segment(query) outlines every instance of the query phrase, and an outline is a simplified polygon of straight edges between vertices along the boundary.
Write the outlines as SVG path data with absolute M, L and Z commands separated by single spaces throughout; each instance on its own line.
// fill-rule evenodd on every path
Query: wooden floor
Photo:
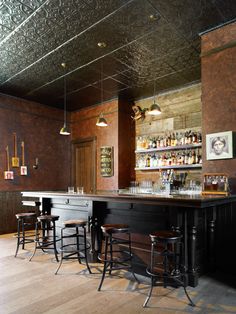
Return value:
M 231 278 L 231 283 L 226 283 L 227 277 L 223 276 L 216 278 L 204 276 L 200 278 L 200 285 L 196 288 L 187 288 L 196 305 L 195 309 L 189 306 L 182 288 L 178 289 L 155 287 L 148 309 L 141 306 L 147 295 L 150 283 L 142 277 L 138 278 L 143 282 L 138 285 L 128 273 L 121 272 L 116 276 L 108 277 L 104 282 L 101 293 L 97 291 L 101 275 L 101 269 L 98 264 L 92 264 L 92 270 L 95 274 L 88 274 L 83 266 L 74 261 L 68 261 L 64 262 L 58 275 L 54 275 L 57 265 L 51 254 L 44 254 L 38 251 L 32 261 L 28 261 L 32 248 L 28 246 L 29 250 L 19 251 L 18 257 L 14 258 L 16 240 L 11 234 L 0 236 L 0 314 L 7 314 L 11 313 L 22 314 L 44 313 L 53 314 L 57 313 L 64 314 L 78 313 L 82 314 L 101 313 L 110 313 L 114 314 L 121 313 L 156 313 L 160 314 L 167 313 L 225 313 L 236 313 L 236 287 L 232 287 L 236 282 L 235 278 Z

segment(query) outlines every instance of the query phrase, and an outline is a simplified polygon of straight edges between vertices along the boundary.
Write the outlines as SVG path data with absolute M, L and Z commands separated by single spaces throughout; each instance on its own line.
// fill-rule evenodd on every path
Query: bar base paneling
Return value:
M 60 215 L 62 220 L 88 217 L 91 229 L 92 253 L 96 253 L 98 253 L 101 243 L 101 225 L 107 223 L 126 223 L 131 227 L 132 237 L 132 248 L 134 255 L 134 267 L 136 272 L 145 275 L 145 270 L 150 258 L 150 243 L 149 234 L 154 231 L 165 230 L 180 230 L 183 236 L 184 247 L 183 256 L 183 265 L 187 274 L 188 285 L 194 287 L 198 286 L 198 281 L 199 275 L 219 269 L 236 274 L 236 270 L 231 266 L 236 263 L 235 258 L 231 257 L 230 248 L 235 238 L 236 232 L 234 227 L 236 220 L 235 210 L 236 196 L 224 197 L 194 196 L 190 197 L 180 196 L 165 196 L 167 197 L 137 195 L 99 194 L 70 195 L 66 193 L 40 192 L 22 192 L 23 197 L 34 197 L 38 196 L 42 204 L 41 211 Z M 92 255 L 96 258 L 96 254 Z

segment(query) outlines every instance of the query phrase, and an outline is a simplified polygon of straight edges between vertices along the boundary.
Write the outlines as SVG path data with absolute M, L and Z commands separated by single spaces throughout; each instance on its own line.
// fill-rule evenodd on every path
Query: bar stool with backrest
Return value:
M 37 249 L 39 249 L 45 252 L 48 250 L 53 250 L 57 262 L 59 262 L 58 255 L 57 257 L 58 252 L 57 251 L 56 242 L 59 241 L 59 240 L 56 234 L 56 226 L 55 222 L 59 220 L 59 216 L 55 215 L 42 215 L 37 217 L 37 220 L 35 224 L 35 248 L 30 260 L 31 261 L 35 254 Z M 52 230 L 52 234 L 51 236 L 51 232 Z
M 63 260 L 77 259 L 81 265 L 81 259 L 84 259 L 88 270 L 90 274 L 92 273 L 88 263 L 88 259 L 87 252 L 91 247 L 86 238 L 86 230 L 87 220 L 69 220 L 63 222 L 64 227 L 61 230 L 61 245 L 60 249 L 61 255 L 60 263 L 55 273 L 57 274 L 62 264 Z M 82 233 L 80 233 L 79 229 L 82 229 Z
M 165 288 L 169 285 L 177 287 L 178 286 L 182 286 L 191 306 L 195 306 L 188 294 L 186 288 L 186 283 L 184 267 L 182 267 L 181 263 L 183 247 L 183 243 L 181 241 L 182 237 L 179 232 L 171 231 L 158 231 L 150 234 L 151 242 L 151 261 L 150 265 L 147 269 L 147 274 L 151 275 L 151 285 L 149 293 L 142 307 L 146 307 L 152 294 L 153 288 L 156 283 L 158 278 L 162 279 L 162 283 Z
M 15 258 L 17 256 L 20 245 L 22 245 L 22 249 L 25 249 L 25 244 L 34 242 L 32 230 L 34 227 L 36 217 L 36 213 L 28 212 L 26 213 L 18 213 L 15 215 L 17 220 L 17 236 L 16 234 L 17 241 L 17 245 L 15 254 Z
M 131 239 L 130 229 L 128 225 L 124 224 L 106 224 L 101 226 L 102 233 L 105 240 L 104 249 L 99 255 L 98 258 L 103 264 L 103 270 L 101 280 L 98 289 L 100 291 L 107 271 L 108 271 L 110 276 L 114 269 L 115 270 L 125 269 L 131 271 L 136 281 L 139 282 L 134 273 L 132 265 Z

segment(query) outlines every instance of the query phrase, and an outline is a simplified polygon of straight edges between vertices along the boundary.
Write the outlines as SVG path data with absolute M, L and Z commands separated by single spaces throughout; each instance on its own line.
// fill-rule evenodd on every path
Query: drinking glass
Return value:
M 74 192 L 74 187 L 73 186 L 69 186 L 68 188 L 68 192 L 69 194 L 73 194 Z
M 83 194 L 84 192 L 84 188 L 82 187 L 77 187 L 77 194 Z

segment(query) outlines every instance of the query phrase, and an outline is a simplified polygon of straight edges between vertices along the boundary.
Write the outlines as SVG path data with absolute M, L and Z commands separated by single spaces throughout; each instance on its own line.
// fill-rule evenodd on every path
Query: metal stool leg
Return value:
M 85 253 L 84 251 L 85 256 L 85 260 L 87 268 L 90 274 L 92 274 L 91 270 L 88 263 L 87 252 L 87 245 L 86 234 L 86 230 L 85 226 L 83 226 L 84 242 L 84 247 Z
M 38 227 L 38 222 L 36 222 L 35 225 L 35 246 L 34 251 L 29 260 L 30 262 L 34 256 L 36 252 L 37 246 L 39 242 L 39 238 Z
M 63 239 L 63 230 L 66 228 L 62 228 L 61 231 L 61 253 L 60 264 L 59 264 L 55 273 L 56 276 L 62 264 L 63 258 L 63 252 L 64 254 L 63 249 L 63 242 L 64 244 Z
M 131 257 L 131 269 L 130 269 L 132 274 L 134 278 L 137 283 L 141 283 L 140 282 L 137 278 L 135 274 L 133 269 L 132 258 L 131 242 L 131 235 L 130 233 L 128 234 L 129 240 L 129 254 Z
M 24 219 L 22 219 L 22 247 L 23 251 L 25 247 L 25 232 L 24 223 Z
M 147 297 L 143 305 L 143 307 L 146 307 L 151 297 L 153 289 L 155 283 L 155 279 L 153 275 L 151 278 L 151 286 Z
M 98 291 L 100 291 L 105 277 L 107 267 L 108 261 L 107 263 L 107 258 L 108 244 L 109 246 L 108 241 L 108 236 L 106 236 L 105 239 L 105 247 L 104 260 L 104 264 L 102 276 L 99 287 L 98 286 Z
M 78 260 L 81 265 L 80 250 L 80 238 L 79 229 L 80 228 L 76 227 L 76 237 L 77 251 Z
M 59 262 L 58 255 L 56 254 L 58 254 L 56 246 L 56 232 L 55 221 L 53 221 L 53 245 L 55 257 L 57 262 Z
M 17 221 L 17 245 L 15 255 L 16 258 L 19 249 L 20 243 L 21 234 L 20 229 L 21 223 L 19 218 Z

